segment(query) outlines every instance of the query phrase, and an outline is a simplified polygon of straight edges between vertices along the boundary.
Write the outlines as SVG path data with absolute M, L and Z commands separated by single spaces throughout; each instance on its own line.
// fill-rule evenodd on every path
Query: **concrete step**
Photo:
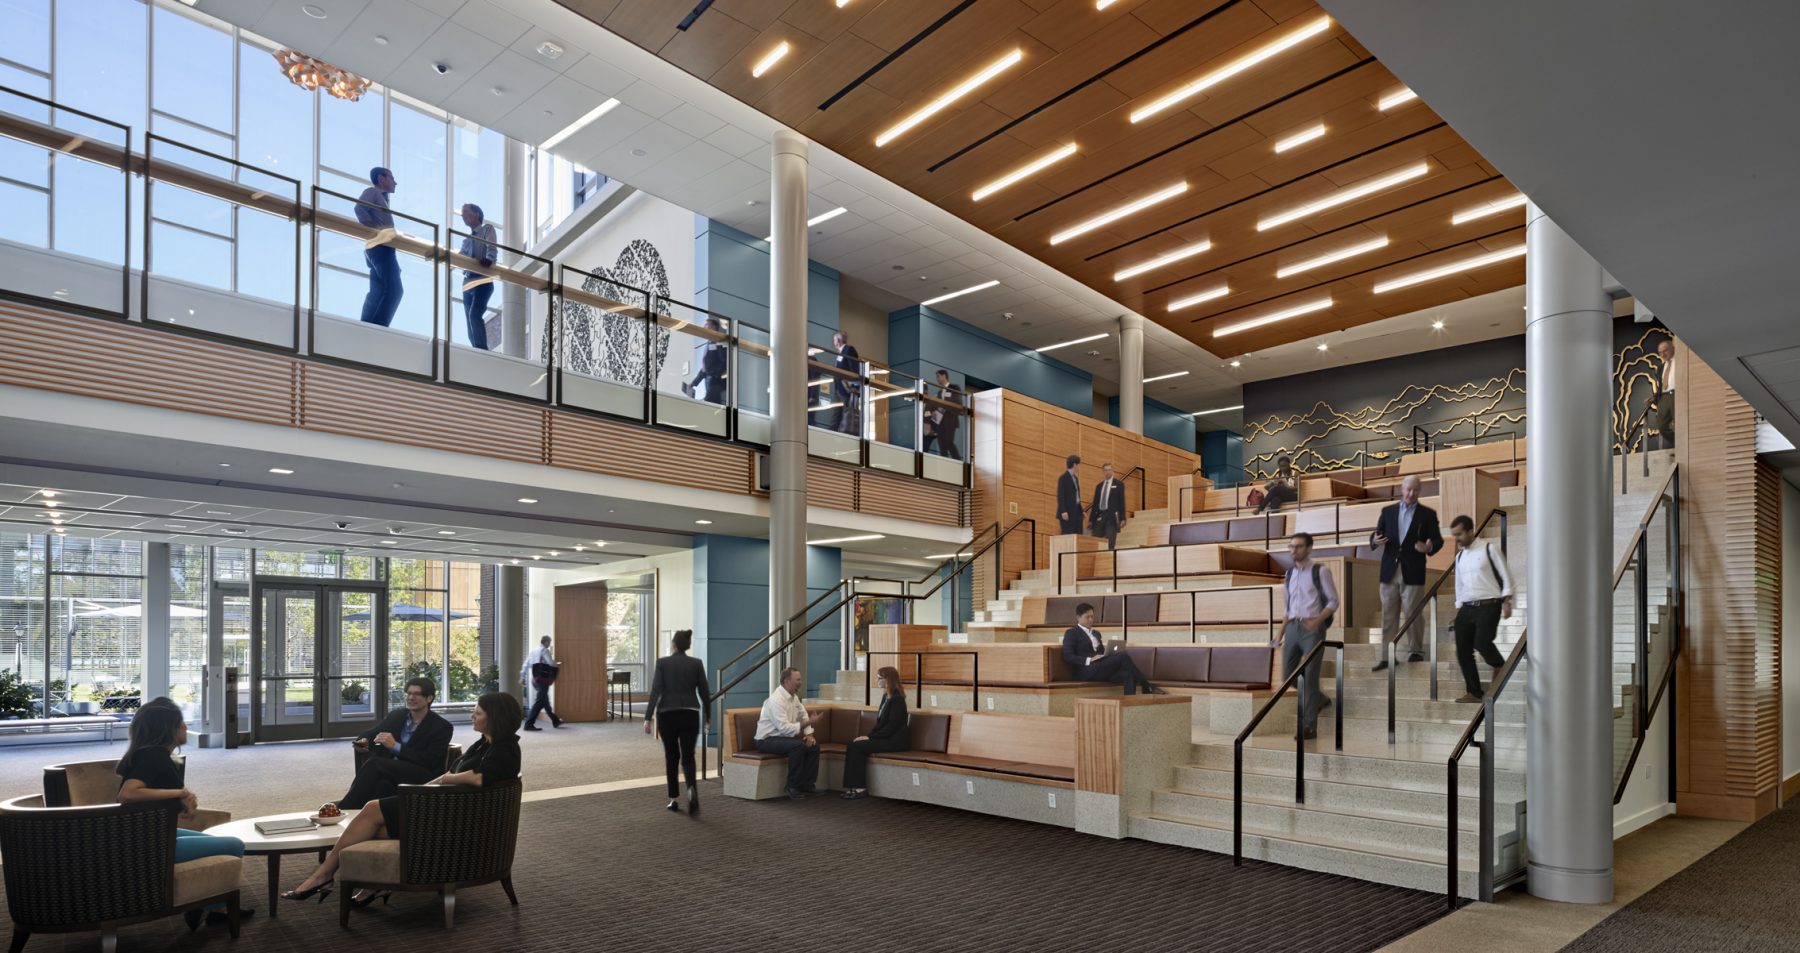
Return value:
M 1408 818 L 1373 808 L 1375 788 L 1369 801 L 1359 805 L 1328 807 L 1311 803 L 1295 804 L 1291 784 L 1285 793 L 1266 798 L 1244 794 L 1243 824 L 1250 828 L 1308 842 L 1327 839 L 1367 848 L 1399 847 L 1425 854 L 1444 851 L 1447 833 L 1445 818 Z M 1229 792 L 1222 796 L 1162 789 L 1153 794 L 1151 814 L 1216 824 L 1229 828 L 1233 820 L 1233 800 Z M 1459 852 L 1471 856 L 1478 848 L 1478 815 L 1458 813 Z M 1496 835 L 1504 838 L 1513 832 L 1516 810 L 1513 805 L 1496 804 Z
M 1347 738 L 1345 752 L 1332 751 L 1327 734 L 1308 744 L 1305 756 L 1307 781 L 1337 782 L 1443 795 L 1446 782 L 1449 745 L 1385 744 L 1385 724 L 1380 739 Z M 1292 779 L 1295 761 L 1291 737 L 1278 739 L 1257 736 L 1244 745 L 1244 771 Z M 1195 744 L 1189 767 L 1232 772 L 1235 746 L 1228 741 Z M 1498 752 L 1495 774 L 1496 791 L 1524 791 L 1525 777 L 1523 752 Z M 1458 786 L 1463 795 L 1473 795 L 1479 792 L 1479 753 L 1466 752 L 1459 765 Z
M 1443 826 L 1448 806 L 1443 776 L 1438 777 L 1438 790 L 1411 790 L 1384 784 L 1362 784 L 1317 779 L 1309 773 L 1306 785 L 1307 806 L 1317 809 L 1370 811 L 1397 819 Z M 1173 791 L 1230 799 L 1233 789 L 1233 771 L 1188 766 L 1178 767 Z M 1246 771 L 1243 778 L 1245 796 L 1273 802 L 1291 801 L 1295 790 L 1291 775 L 1286 777 Z M 1458 796 L 1459 822 L 1474 828 L 1479 808 L 1479 783 L 1471 782 Z M 1496 788 L 1497 800 L 1516 801 L 1524 797 L 1525 790 L 1522 782 L 1511 790 Z M 1496 824 L 1512 827 L 1513 819 L 1510 807 L 1503 822 L 1497 805 Z

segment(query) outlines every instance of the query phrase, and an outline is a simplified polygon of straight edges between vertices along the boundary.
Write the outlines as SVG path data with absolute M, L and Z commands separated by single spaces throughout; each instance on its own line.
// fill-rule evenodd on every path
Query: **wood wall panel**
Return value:
M 345 435 L 532 463 L 544 463 L 544 408 L 385 375 L 308 362 L 299 365 L 301 398 L 298 422 L 302 428 Z
M 1780 476 L 1755 456 L 1755 411 L 1699 359 L 1682 347 L 1678 352 L 1677 461 L 1681 465 L 1684 592 L 1683 653 L 1677 678 L 1677 805 L 1683 813 L 1751 821 L 1778 807 L 1780 776 Z
M 1077 740 L 1076 775 L 1076 790 L 1119 796 L 1122 790 L 1123 708 L 1118 699 L 1082 699 L 1077 701 L 1075 715 Z
M 854 471 L 849 468 L 835 465 L 819 459 L 809 457 L 807 467 L 807 505 L 817 505 L 842 510 L 853 511 L 855 507 L 856 485 Z
M 964 508 L 965 491 L 961 488 L 932 481 L 921 481 L 874 470 L 856 471 L 859 482 L 856 511 L 868 514 L 954 526 L 969 525 Z
M 565 720 L 583 722 L 608 720 L 606 699 L 607 659 L 607 589 L 603 582 L 556 587 L 554 602 L 554 649 L 561 666 L 553 693 L 558 713 Z

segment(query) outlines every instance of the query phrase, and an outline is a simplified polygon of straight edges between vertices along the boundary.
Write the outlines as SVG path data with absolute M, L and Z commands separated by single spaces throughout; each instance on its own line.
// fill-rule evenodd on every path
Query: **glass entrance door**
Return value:
M 379 636 L 386 610 L 386 592 L 380 589 L 317 585 L 270 584 L 258 587 L 252 660 L 254 689 L 252 737 L 257 741 L 282 741 L 353 736 L 368 728 L 379 716 Z

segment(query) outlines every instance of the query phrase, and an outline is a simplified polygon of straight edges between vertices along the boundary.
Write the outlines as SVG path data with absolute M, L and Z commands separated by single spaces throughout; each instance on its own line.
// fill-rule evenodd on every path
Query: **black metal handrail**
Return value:
M 721 668 L 720 682 L 712 698 L 720 707 L 721 720 L 727 694 L 751 675 L 759 671 L 772 660 L 783 657 L 789 648 L 803 640 L 812 629 L 854 601 L 855 595 L 850 594 L 841 598 L 821 615 L 807 622 L 797 631 L 790 634 L 766 653 L 762 658 L 728 681 L 724 681 Z M 721 729 L 719 763 L 723 763 L 723 731 Z M 792 629 L 790 625 L 776 631 L 785 631 Z
M 1491 903 L 1494 892 L 1493 859 L 1495 718 L 1494 709 L 1497 698 L 1504 690 L 1525 654 L 1527 633 L 1522 632 L 1505 664 L 1495 677 L 1479 708 L 1475 713 L 1447 760 L 1448 780 L 1447 811 L 1447 904 L 1454 911 L 1458 903 L 1460 759 L 1470 746 L 1480 749 L 1478 801 L 1478 893 L 1481 900 Z M 1474 740 L 1476 732 L 1485 726 L 1485 735 L 1482 741 Z
M 1453 574 L 1454 563 L 1444 568 L 1391 636 L 1383 636 L 1383 657 L 1386 662 L 1388 687 L 1387 698 L 1387 723 L 1388 741 L 1391 745 L 1395 741 L 1397 720 L 1396 711 L 1397 667 L 1394 655 L 1394 644 L 1417 622 L 1428 606 L 1433 605 L 1443 584 Z M 1471 534 L 1478 539 L 1494 518 L 1498 517 L 1500 522 L 1500 547 L 1504 558 L 1508 551 L 1508 517 L 1504 510 L 1496 508 L 1489 511 Z M 1428 640 L 1430 651 L 1430 699 L 1437 700 L 1438 694 L 1437 681 L 1436 632 L 1431 632 Z M 1401 545 L 1399 540 L 1390 540 L 1389 545 Z
M 1124 474 L 1121 480 L 1128 482 L 1134 474 L 1138 477 L 1140 494 L 1139 510 L 1147 509 L 1147 472 L 1143 466 L 1135 466 Z
M 1635 716 L 1633 726 L 1633 745 L 1615 791 L 1614 803 L 1621 801 L 1648 732 L 1650 722 L 1665 692 L 1672 684 L 1682 647 L 1683 591 L 1681 544 L 1679 466 L 1673 466 L 1627 545 L 1627 554 L 1616 569 L 1613 588 L 1615 592 L 1629 563 L 1635 561 L 1634 599 L 1636 612 L 1636 632 L 1634 638 L 1635 674 Z M 1668 544 L 1670 615 L 1673 625 L 1669 657 L 1663 676 L 1655 679 L 1654 696 L 1645 680 L 1649 678 L 1648 585 L 1649 538 L 1647 531 L 1656 514 L 1665 504 L 1669 504 Z
M 971 682 L 971 710 L 979 710 L 979 663 L 980 653 L 973 650 L 948 650 L 939 652 L 891 650 L 883 650 L 866 653 L 872 658 L 878 655 L 893 655 L 897 657 L 909 654 L 915 656 L 915 710 L 923 709 L 924 658 L 928 656 L 938 657 L 945 656 L 968 656 L 973 659 Z M 872 704 L 871 680 L 865 677 L 865 706 Z
M 752 642 L 731 659 L 716 667 L 715 672 L 715 683 L 722 682 L 725 677 L 725 671 L 776 636 L 788 630 L 792 623 L 804 619 L 811 610 L 849 584 L 851 580 L 845 579 L 823 592 L 762 637 Z
M 1335 699 L 1337 710 L 1334 716 L 1335 750 L 1343 751 L 1344 693 L 1344 642 L 1336 640 L 1322 640 L 1303 656 L 1299 663 L 1274 690 L 1270 698 L 1255 714 L 1234 740 L 1233 797 L 1233 866 L 1242 866 L 1243 746 L 1261 723 L 1310 665 L 1320 661 L 1319 657 L 1328 646 L 1337 650 L 1335 673 Z M 1305 740 L 1297 720 L 1295 735 L 1295 802 L 1303 805 L 1305 796 Z

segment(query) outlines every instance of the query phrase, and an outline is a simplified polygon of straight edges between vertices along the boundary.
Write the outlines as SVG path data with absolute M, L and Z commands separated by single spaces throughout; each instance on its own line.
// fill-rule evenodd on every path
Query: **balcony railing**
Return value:
M 460 221 L 447 227 L 391 211 L 392 230 L 365 225 L 367 202 L 158 135 L 146 135 L 138 154 L 130 127 L 0 86 L 0 137 L 42 157 L 44 174 L 15 168 L 6 175 L 38 181 L 58 232 L 38 244 L 0 240 L 0 294 L 70 311 L 477 391 L 755 446 L 769 445 L 770 329 L 475 235 Z M 850 464 L 967 487 L 972 418 L 969 398 L 869 360 L 844 360 L 816 350 L 809 361 L 812 454 Z

